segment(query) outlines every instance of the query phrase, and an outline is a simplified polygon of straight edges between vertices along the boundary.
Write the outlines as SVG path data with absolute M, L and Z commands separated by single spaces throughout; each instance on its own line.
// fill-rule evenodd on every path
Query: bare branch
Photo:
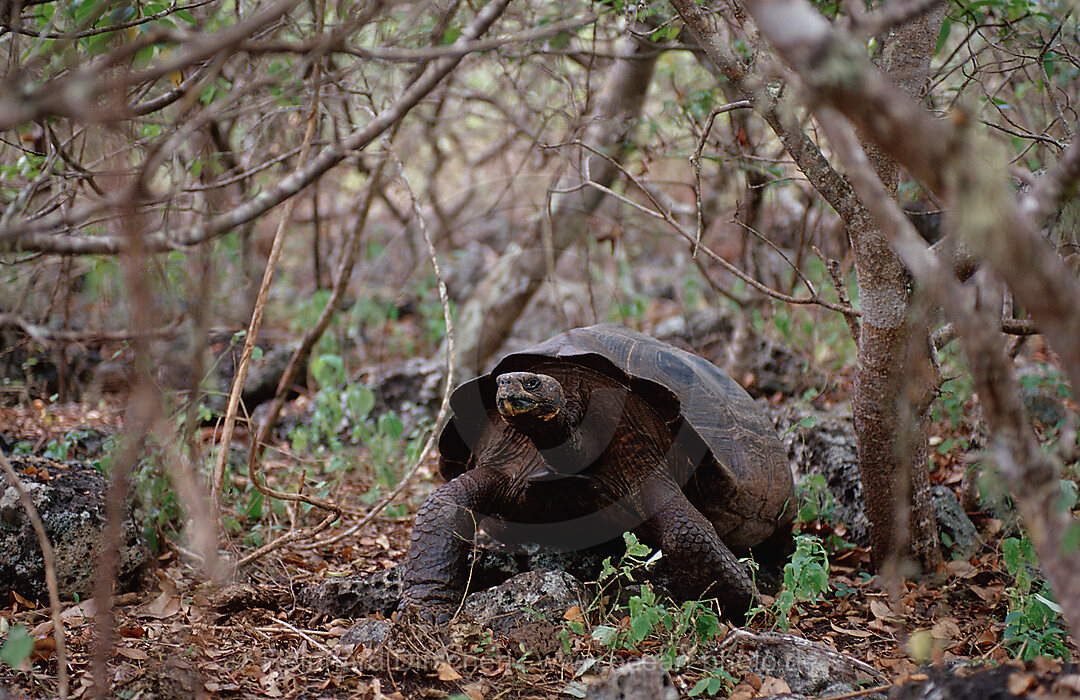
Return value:
M 292 197 L 356 151 L 362 150 L 394 124 L 399 121 L 460 63 L 462 56 L 450 55 L 431 63 L 416 80 L 412 82 L 395 102 L 361 129 L 326 147 L 303 168 L 280 180 L 254 198 L 179 235 L 161 231 L 146 235 L 142 243 L 148 252 L 162 252 L 198 244 L 219 236 L 259 216 Z M 20 250 L 57 253 L 64 255 L 95 254 L 115 254 L 121 252 L 127 243 L 121 238 L 110 236 L 77 237 L 55 232 L 71 225 L 66 214 L 30 222 L 16 222 L 0 230 L 0 242 Z M 464 45 L 484 33 L 506 8 L 510 0 L 495 0 L 484 7 L 455 43 Z M 4 104 L 0 101 L 0 116 Z

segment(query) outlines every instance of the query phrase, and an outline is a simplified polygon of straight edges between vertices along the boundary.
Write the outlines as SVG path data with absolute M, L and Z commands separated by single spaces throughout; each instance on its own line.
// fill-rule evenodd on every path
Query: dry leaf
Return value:
M 444 681 L 454 681 L 459 680 L 463 677 L 447 662 L 443 662 L 438 668 L 437 673 L 439 680 Z
M 870 600 L 869 607 L 874 617 L 880 620 L 885 620 L 893 617 L 893 614 L 890 608 L 884 601 L 875 598 Z
M 946 563 L 946 569 L 953 575 L 959 578 L 969 578 L 977 574 L 978 570 L 968 562 L 963 560 L 952 560 Z
M 1004 589 L 1003 585 L 997 584 L 984 587 L 972 584 L 968 588 L 977 595 L 980 599 L 989 604 L 995 604 L 1000 597 Z
M 29 658 L 33 661 L 40 660 L 46 660 L 52 657 L 56 650 L 56 640 L 52 637 L 46 637 L 33 640 L 33 648 Z
M 1062 669 L 1062 665 L 1059 661 L 1043 656 L 1039 656 L 1032 659 L 1028 668 L 1032 671 L 1039 674 L 1053 675 L 1055 676 L 1061 673 Z
M 96 605 L 94 599 L 90 598 L 64 611 L 60 616 L 65 619 L 74 618 L 86 618 L 94 616 L 96 612 Z
M 933 626 L 931 630 L 931 634 L 935 639 L 949 640 L 954 639 L 960 636 L 960 629 L 956 621 L 952 619 L 947 618 L 938 621 Z
M 1073 693 L 1080 694 L 1080 675 L 1072 674 L 1062 675 L 1057 679 L 1056 684 L 1059 688 Z
M 988 626 L 978 637 L 975 641 L 975 645 L 992 645 L 997 643 L 998 639 L 997 634 Z
M 935 651 L 934 637 L 925 630 L 917 630 L 910 634 L 906 643 L 907 651 L 909 655 L 919 663 L 924 663 L 931 660 Z
M 137 611 L 140 616 L 150 617 L 160 619 L 167 618 L 181 611 L 181 602 L 179 597 L 173 594 L 167 593 L 163 593 L 154 600 Z
M 790 686 L 784 680 L 768 676 L 763 679 L 759 694 L 764 695 L 772 695 L 791 694 Z
M 1007 682 L 1007 687 L 1009 691 L 1015 695 L 1022 695 L 1026 693 L 1037 685 L 1037 681 L 1034 675 L 1026 672 L 1016 672 L 1009 675 Z
M 31 636 L 36 639 L 43 638 L 51 634 L 53 630 L 53 621 L 49 619 L 35 626 L 30 632 Z
M 140 649 L 125 647 L 117 647 L 115 652 L 119 655 L 132 660 L 147 660 L 148 656 L 146 652 Z
M 868 638 L 874 636 L 872 632 L 864 630 L 842 628 L 831 622 L 830 625 L 833 630 L 839 633 L 860 638 Z

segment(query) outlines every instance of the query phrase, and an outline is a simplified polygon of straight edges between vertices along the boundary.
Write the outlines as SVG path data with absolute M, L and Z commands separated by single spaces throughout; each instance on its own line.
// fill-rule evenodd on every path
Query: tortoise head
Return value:
M 503 418 L 512 425 L 536 421 L 549 422 L 557 416 L 566 408 L 566 399 L 562 387 L 557 380 L 548 375 L 528 372 L 510 372 L 499 375 L 497 379 L 496 406 Z

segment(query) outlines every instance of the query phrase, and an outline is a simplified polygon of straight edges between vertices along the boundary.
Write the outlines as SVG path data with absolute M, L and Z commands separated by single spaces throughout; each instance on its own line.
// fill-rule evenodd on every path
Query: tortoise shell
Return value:
M 448 481 L 472 467 L 471 449 L 493 406 L 496 377 L 506 372 L 523 371 L 554 360 L 578 365 L 602 372 L 641 397 L 668 423 L 678 447 L 671 470 L 689 500 L 713 524 L 721 538 L 732 547 L 745 548 L 762 541 L 793 516 L 793 480 L 788 461 L 773 424 L 746 391 L 716 366 L 696 355 L 627 328 L 609 323 L 569 330 L 527 350 L 507 355 L 488 373 L 459 386 L 451 396 L 452 417 L 440 437 L 440 472 Z

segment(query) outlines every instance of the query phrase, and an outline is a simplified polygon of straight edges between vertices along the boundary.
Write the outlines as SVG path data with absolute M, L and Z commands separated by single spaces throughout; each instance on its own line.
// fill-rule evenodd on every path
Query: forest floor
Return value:
M 856 696 L 927 679 L 928 667 L 949 668 L 961 674 L 1004 664 L 1017 669 L 1005 682 L 1011 695 L 1080 694 L 1080 677 L 1072 666 L 1042 655 L 1075 656 L 1075 649 L 1036 571 L 1025 560 L 1009 561 L 1025 543 L 1017 529 L 983 512 L 968 512 L 979 531 L 976 551 L 950 559 L 940 573 L 913 580 L 873 575 L 867 549 L 844 542 L 845 526 L 818 517 L 799 525 L 829 546 L 828 588 L 818 597 L 800 587 L 785 622 L 774 597 L 765 596 L 765 608 L 741 629 L 716 624 L 706 604 L 690 610 L 661 602 L 644 606 L 653 623 L 648 634 L 634 636 L 642 609 L 603 611 L 585 602 L 531 636 L 498 637 L 467 620 L 436 630 L 412 630 L 396 640 L 419 651 L 407 661 L 361 646 L 343 646 L 340 640 L 353 621 L 321 618 L 294 603 L 297 592 L 307 584 L 371 574 L 398 565 L 407 550 L 412 512 L 432 488 L 436 457 L 430 454 L 403 500 L 407 507 L 393 517 L 384 514 L 357 534 L 312 550 L 301 542 L 272 553 L 230 580 L 209 584 L 174 543 L 163 547 L 142 589 L 115 598 L 117 642 L 109 666 L 111 691 L 118 697 L 197 698 L 205 697 L 478 698 L 584 697 L 585 686 L 623 662 L 648 654 L 668 659 L 674 684 L 682 696 L 747 698 L 791 691 L 783 680 L 754 672 L 749 659 L 760 644 L 795 644 L 799 636 L 857 670 Z M 116 432 L 122 428 L 122 401 L 101 401 L 94 407 L 34 403 L 0 409 L 0 434 L 40 452 L 63 442 L 74 431 Z M 28 627 L 36 641 L 34 655 L 16 671 L 0 671 L 0 697 L 50 697 L 56 694 L 56 659 L 47 606 L 6 593 L 4 619 Z M 90 697 L 94 600 L 69 603 L 64 613 L 73 697 Z M 960 490 L 972 460 L 959 448 L 934 452 L 933 483 Z M 332 497 L 342 503 L 370 502 L 372 479 L 344 479 L 336 484 Z M 971 425 L 953 425 L 944 417 L 934 423 L 932 445 L 968 439 Z M 834 375 L 827 403 L 842 405 L 847 397 L 846 378 Z M 351 524 L 344 518 L 322 536 L 331 539 Z M 198 435 L 209 446 L 214 428 L 206 427 Z M 266 468 L 271 483 L 288 473 Z M 242 537 L 232 538 L 236 554 L 245 552 Z M 310 513 L 300 523 L 316 521 Z

